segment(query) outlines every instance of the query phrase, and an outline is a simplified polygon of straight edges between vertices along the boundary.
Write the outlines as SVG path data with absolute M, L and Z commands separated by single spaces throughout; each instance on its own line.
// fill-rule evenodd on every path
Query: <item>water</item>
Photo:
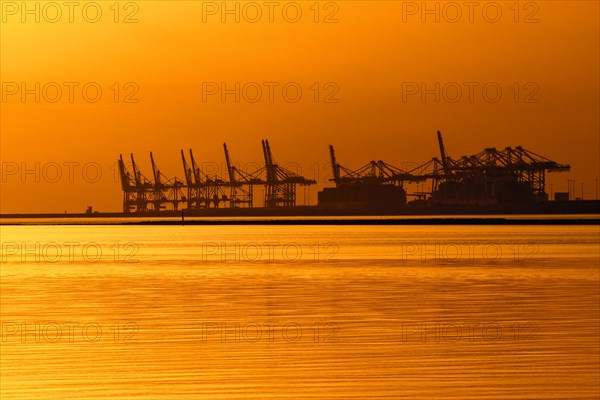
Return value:
M 600 388 L 600 333 L 599 226 L 74 226 L 58 226 L 2 226 L 0 392 L 1 399 L 420 399 L 598 399 Z

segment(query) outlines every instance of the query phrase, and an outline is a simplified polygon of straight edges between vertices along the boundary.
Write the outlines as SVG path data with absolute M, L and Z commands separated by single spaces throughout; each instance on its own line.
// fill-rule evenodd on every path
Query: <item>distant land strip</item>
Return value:
M 330 220 L 320 219 L 298 220 L 215 220 L 169 221 L 149 221 L 127 222 L 121 223 L 124 225 L 277 225 L 370 225 L 600 225 L 600 219 L 518 219 L 496 218 L 426 218 L 424 219 L 342 219 Z
M 369 225 L 376 226 L 429 225 L 596 225 L 600 227 L 600 218 L 550 218 L 546 219 L 536 218 L 520 218 L 516 219 L 506 218 L 482 218 L 472 217 L 450 218 L 417 218 L 395 219 L 390 218 L 380 219 L 359 218 L 347 219 L 340 218 L 336 219 L 256 219 L 247 218 L 194 220 L 154 220 L 132 221 L 50 221 L 30 223 L 21 221 L 2 220 L 0 225 L 130 225 L 183 226 L 187 225 L 202 226 L 226 225 L 237 226 L 243 225 L 276 226 L 294 225 L 315 226 L 323 225 L 336 226 L 352 226 Z

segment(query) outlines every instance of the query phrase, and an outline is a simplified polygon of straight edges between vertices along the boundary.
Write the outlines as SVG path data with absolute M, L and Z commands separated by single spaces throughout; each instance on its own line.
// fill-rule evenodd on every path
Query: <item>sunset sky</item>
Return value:
M 328 176 L 328 144 L 335 145 L 339 163 L 352 169 L 379 158 L 399 167 L 424 162 L 438 155 L 435 131 L 442 130 L 448 154 L 455 157 L 475 153 L 486 147 L 522 146 L 558 162 L 571 164 L 572 172 L 548 175 L 554 191 L 567 191 L 567 179 L 575 180 L 577 197 L 584 181 L 584 199 L 594 199 L 599 168 L 600 97 L 599 88 L 599 1 L 548 1 L 526 2 L 480 2 L 471 10 L 461 2 L 426 2 L 428 10 L 439 10 L 439 15 L 423 13 L 422 2 L 371 1 L 275 2 L 272 10 L 266 2 L 140 1 L 136 2 L 77 2 L 69 22 L 69 8 L 58 1 L 59 9 L 47 6 L 47 2 L 25 2 L 32 14 L 25 13 L 21 2 L 1 1 L 0 63 L 2 87 L 0 126 L 1 132 L 2 187 L 0 199 L 1 213 L 50 212 L 83 212 L 88 204 L 101 211 L 120 211 L 122 192 L 113 167 L 120 154 L 134 153 L 144 175 L 151 177 L 149 154 L 151 150 L 164 175 L 183 178 L 179 149 L 193 149 L 197 161 L 223 164 L 222 143 L 227 142 L 236 163 L 263 162 L 260 140 L 268 137 L 277 162 L 301 167 L 303 175 L 324 182 Z M 240 82 L 239 104 L 232 93 L 222 98 L 221 84 L 232 90 Z M 422 84 L 433 91 L 439 83 L 439 103 L 434 93 L 421 95 Z M 296 102 L 290 101 L 299 86 L 303 96 Z M 102 88 L 102 98 L 93 103 L 96 87 Z M 225 6 L 240 13 L 238 23 L 235 14 L 223 13 Z M 502 97 L 494 100 L 496 88 L 502 89 Z M 61 166 L 62 177 L 56 178 L 56 165 Z M 256 87 L 262 87 L 262 97 L 257 96 Z M 34 171 L 22 177 L 23 168 Z M 317 190 L 310 189 L 314 204 Z M 99 165 L 103 176 L 95 177 Z M 463 88 L 459 99 L 456 87 Z

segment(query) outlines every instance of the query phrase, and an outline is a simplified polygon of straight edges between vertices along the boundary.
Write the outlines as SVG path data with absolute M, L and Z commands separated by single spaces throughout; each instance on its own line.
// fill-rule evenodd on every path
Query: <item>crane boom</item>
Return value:
M 449 173 L 449 172 L 445 150 L 441 133 L 438 129 L 437 133 L 438 141 L 441 157 L 442 164 L 444 171 L 445 176 L 448 177 Z
M 141 185 L 141 179 L 139 170 L 135 162 L 133 154 L 131 153 L 132 168 L 133 170 L 135 182 L 137 187 L 140 187 Z
M 200 169 L 198 168 L 194 158 L 192 150 L 190 149 L 189 151 L 190 155 L 193 173 L 196 185 L 201 185 Z
M 336 160 L 335 153 L 333 145 L 329 145 L 330 154 L 331 162 L 333 173 L 334 182 L 339 182 L 340 178 L 340 170 Z
M 186 182 L 188 186 L 193 186 L 193 184 L 192 173 L 187 163 L 184 153 L 183 149 L 181 149 L 181 152 L 182 162 L 184 170 Z
M 152 167 L 155 184 L 156 185 L 161 185 L 160 172 L 156 166 L 155 161 L 154 161 L 152 152 L 150 152 L 151 163 Z
M 124 191 L 128 188 L 130 187 L 130 183 L 128 175 L 126 171 L 125 165 L 124 163 L 122 154 L 120 154 L 120 158 L 118 164 L 119 164 L 119 168 L 121 180 L 122 188 Z
M 228 149 L 226 143 L 223 144 L 226 162 L 228 173 L 229 175 L 230 183 L 234 184 L 236 182 L 235 173 L 233 168 L 231 165 Z

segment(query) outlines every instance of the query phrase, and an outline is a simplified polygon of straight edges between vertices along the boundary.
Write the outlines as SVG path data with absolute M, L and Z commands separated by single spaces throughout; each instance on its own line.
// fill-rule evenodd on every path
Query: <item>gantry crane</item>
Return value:
M 182 162 L 186 179 L 188 195 L 188 208 L 192 209 L 209 208 L 213 207 L 218 208 L 221 202 L 229 200 L 224 190 L 228 184 L 223 179 L 216 175 L 212 177 L 206 174 L 198 167 L 191 149 L 189 149 L 191 168 L 188 165 L 183 150 L 181 150 Z
M 153 211 L 160 211 L 167 208 L 167 204 L 171 205 L 173 210 L 178 210 L 179 204 L 185 196 L 183 192 L 184 183 L 177 178 L 170 179 L 166 177 L 161 173 L 154 160 L 152 152 L 150 152 L 150 157 L 154 180 L 152 196 Z
M 487 148 L 476 154 L 462 157 L 456 160 L 447 155 L 441 133 L 439 130 L 437 134 L 441 160 L 435 157 L 431 160 L 408 172 L 432 179 L 432 200 L 448 201 L 453 202 L 463 200 L 473 202 L 489 201 L 494 202 L 510 202 L 534 200 L 545 200 L 545 172 L 562 172 L 570 170 L 570 166 L 552 161 L 520 146 L 514 148 L 508 147 L 501 151 L 493 147 Z
M 330 144 L 329 151 L 333 175 L 332 181 L 336 184 L 336 188 L 327 188 L 319 193 L 319 206 L 324 209 L 333 208 L 387 210 L 397 209 L 406 203 L 407 196 L 404 186 L 404 182 L 419 182 L 427 178 L 410 174 L 381 160 L 370 162 L 355 170 L 348 169 L 337 162 L 334 147 Z
M 265 207 L 271 208 L 276 207 L 292 207 L 296 205 L 296 185 L 306 186 L 316 184 L 316 181 L 305 178 L 290 171 L 280 166 L 274 161 L 268 140 L 264 139 L 262 143 L 263 152 L 265 163 L 264 169 L 266 174 Z
M 135 178 L 131 176 L 124 163 L 122 154 L 121 153 L 119 158 L 118 163 L 120 175 L 120 179 L 123 192 L 123 212 L 126 213 L 136 212 L 137 186 Z
M 372 161 L 355 170 L 351 170 L 340 165 L 337 161 L 333 145 L 329 145 L 330 154 L 333 176 L 330 180 L 336 183 L 336 185 L 365 184 L 393 185 L 402 187 L 405 182 L 421 182 L 427 178 L 417 175 L 411 174 L 381 160 L 376 161 Z
M 259 184 L 264 184 L 265 182 L 259 178 L 238 168 L 231 163 L 229 152 L 225 142 L 223 145 L 227 169 L 229 178 L 230 192 L 230 207 L 234 208 L 243 207 L 253 207 L 253 186 Z
M 135 183 L 136 187 L 136 204 L 135 204 L 137 212 L 146 212 L 148 209 L 148 200 L 152 197 L 147 194 L 151 192 L 152 186 L 152 182 L 142 175 L 138 168 L 134 158 L 133 154 L 131 154 L 131 159 L 134 178 Z

